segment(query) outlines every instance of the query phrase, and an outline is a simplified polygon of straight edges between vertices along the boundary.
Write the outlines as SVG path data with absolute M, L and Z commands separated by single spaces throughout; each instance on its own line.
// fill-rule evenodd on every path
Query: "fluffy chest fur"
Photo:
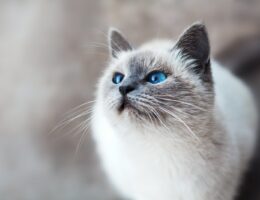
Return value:
M 118 190 L 124 196 L 134 199 L 162 199 L 169 200 L 173 198 L 178 199 L 206 199 L 212 198 L 219 199 L 230 199 L 234 191 L 226 193 L 231 183 L 231 188 L 236 185 L 239 171 L 238 155 L 235 147 L 231 145 L 230 138 L 226 138 L 228 145 L 218 150 L 216 146 L 206 139 L 200 142 L 207 142 L 207 145 L 202 145 L 198 148 L 191 144 L 183 143 L 176 138 L 174 139 L 164 137 L 162 132 L 153 131 L 146 133 L 137 130 L 136 127 L 120 127 L 116 128 L 111 126 L 104 116 L 106 115 L 101 111 L 100 115 L 96 120 L 97 126 L 94 127 L 96 131 L 94 136 L 98 144 L 98 150 L 103 162 L 105 169 L 108 173 L 112 182 Z M 181 134 L 187 134 L 184 130 Z

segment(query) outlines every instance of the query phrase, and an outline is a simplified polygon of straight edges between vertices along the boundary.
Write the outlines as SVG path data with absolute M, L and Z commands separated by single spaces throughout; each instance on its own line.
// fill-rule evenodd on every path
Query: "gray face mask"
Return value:
M 176 44 L 165 50 L 166 58 L 148 50 L 134 50 L 124 37 L 117 31 L 113 29 L 110 33 L 110 48 L 111 58 L 116 68 L 107 73 L 111 73 L 104 82 L 103 92 L 105 100 L 108 97 L 114 98 L 113 105 L 108 105 L 110 111 L 114 112 L 121 116 L 126 111 L 129 117 L 139 122 L 147 121 L 156 124 L 164 123 L 165 124 L 178 122 L 183 118 L 196 123 L 199 118 L 208 108 L 212 107 L 214 96 L 209 57 L 209 45 L 206 31 L 203 25 L 195 25 L 184 33 Z M 177 69 L 174 63 L 171 63 L 168 59 L 177 55 L 181 61 L 182 66 L 182 70 Z M 121 58 L 124 53 L 128 55 L 121 62 Z M 187 79 L 186 74 L 191 78 Z M 199 82 L 199 87 L 196 83 Z

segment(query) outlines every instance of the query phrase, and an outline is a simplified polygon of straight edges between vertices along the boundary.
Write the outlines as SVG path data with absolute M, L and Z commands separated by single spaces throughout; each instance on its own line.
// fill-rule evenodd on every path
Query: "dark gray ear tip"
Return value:
M 200 21 L 198 21 L 194 22 L 191 26 L 196 26 L 202 28 L 206 28 L 206 26 L 204 22 Z
M 122 38 L 122 36 L 121 32 L 117 29 L 113 27 L 110 27 L 108 31 L 108 41 L 110 44 L 114 41 L 118 40 L 118 38 Z
M 192 26 L 205 27 L 206 27 L 205 22 L 201 20 L 197 20 L 199 21 L 195 21 L 195 22 L 190 25 Z
M 176 45 L 177 49 L 181 49 L 182 53 L 187 57 L 193 58 L 201 63 L 203 63 L 207 62 L 210 54 L 210 45 L 206 27 L 203 23 L 199 22 L 196 22 L 187 28 L 181 36 Z
M 128 41 L 127 41 L 123 35 L 118 29 L 111 27 L 108 32 L 108 38 L 110 53 L 114 58 L 117 58 L 118 53 L 124 51 L 128 51 L 132 50 L 132 48 Z
M 199 21 L 194 23 L 188 28 L 188 30 L 199 31 L 205 33 L 207 35 L 208 34 L 207 31 L 208 33 L 207 28 L 206 26 L 203 22 Z
M 121 33 L 118 29 L 117 29 L 113 27 L 110 27 L 108 30 L 108 38 L 111 38 L 117 35 L 117 36 L 122 34 Z

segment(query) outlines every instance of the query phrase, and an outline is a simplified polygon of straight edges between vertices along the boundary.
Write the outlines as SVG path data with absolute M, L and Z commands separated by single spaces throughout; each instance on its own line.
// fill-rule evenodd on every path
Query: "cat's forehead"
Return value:
M 147 52 L 142 52 L 134 55 L 130 57 L 129 58 L 127 62 L 127 66 L 128 66 L 130 72 L 133 73 L 142 73 L 144 71 L 148 70 L 148 68 L 154 67 L 154 66 L 159 63 L 155 63 L 155 57 L 152 52 L 146 51 Z
M 128 72 L 132 74 L 134 73 L 137 74 L 145 72 L 151 69 L 152 68 L 157 67 L 161 65 L 166 65 L 166 60 L 161 56 L 157 56 L 159 55 L 154 52 L 150 51 L 145 50 L 147 51 L 139 51 L 131 53 L 127 54 L 129 55 L 125 55 L 115 64 L 116 69 L 122 70 Z

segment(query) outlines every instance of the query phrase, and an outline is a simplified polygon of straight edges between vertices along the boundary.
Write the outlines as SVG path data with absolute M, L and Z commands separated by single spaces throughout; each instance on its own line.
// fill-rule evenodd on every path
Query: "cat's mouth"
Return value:
M 132 104 L 128 98 L 124 97 L 124 99 L 123 97 L 118 108 L 118 112 L 121 113 L 126 110 L 129 109 L 133 110 L 137 110 L 135 106 Z
M 123 114 L 124 112 L 128 114 L 128 116 L 134 117 L 132 119 L 138 120 L 138 121 L 146 119 L 149 121 L 151 121 L 153 123 L 157 123 L 157 119 L 160 114 L 159 111 L 157 115 L 153 113 L 151 113 L 147 110 L 143 110 L 146 108 L 141 108 L 143 107 L 138 104 L 138 101 L 133 98 L 129 97 L 122 97 L 122 99 L 120 99 L 120 102 L 117 108 L 117 111 L 119 115 Z M 151 120 L 152 119 L 154 120 Z
M 122 99 L 118 108 L 119 113 L 122 113 L 125 109 L 129 108 L 130 104 L 131 105 L 128 99 L 126 98 L 122 98 Z

